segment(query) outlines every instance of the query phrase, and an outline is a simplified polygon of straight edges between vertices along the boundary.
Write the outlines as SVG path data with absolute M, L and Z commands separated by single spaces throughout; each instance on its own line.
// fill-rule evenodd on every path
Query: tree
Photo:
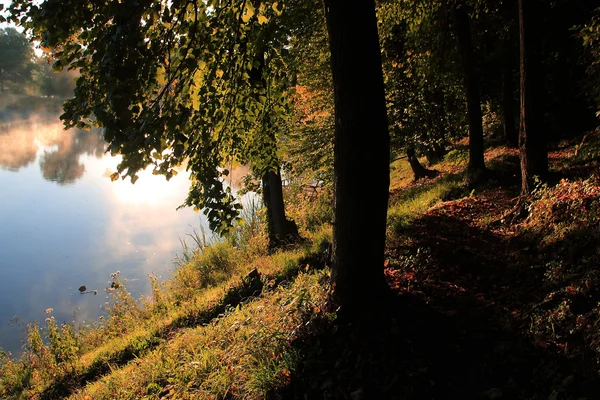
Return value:
M 530 194 L 533 189 L 533 180 L 535 176 L 545 178 L 548 173 L 548 162 L 546 146 L 543 134 L 543 125 L 541 105 L 541 62 L 539 56 L 539 41 L 537 37 L 537 28 L 533 23 L 534 19 L 532 13 L 534 4 L 532 0 L 518 0 L 519 14 L 520 69 L 520 119 L 519 140 L 521 171 L 521 194 L 526 196 Z
M 69 71 L 65 70 L 59 73 L 53 71 L 52 66 L 45 58 L 39 58 L 32 73 L 34 82 L 37 89 L 42 96 L 53 97 L 68 98 L 72 96 L 75 86 L 75 81 L 77 77 L 76 71 Z
M 324 0 L 325 12 L 329 34 L 335 102 L 335 173 L 334 263 L 333 268 L 334 295 L 348 315 L 355 316 L 372 312 L 388 290 L 383 271 L 383 262 L 386 233 L 386 220 L 389 192 L 389 156 L 390 140 L 388 131 L 380 49 L 374 0 Z
M 33 50 L 29 42 L 25 36 L 13 28 L 9 27 L 0 30 L 0 53 L 3 57 L 0 57 L 0 92 L 4 92 L 7 80 L 16 84 L 21 84 L 26 82 L 30 79 L 33 56 Z
M 464 0 L 456 0 L 454 11 L 455 19 L 455 27 L 460 47 L 464 76 L 464 82 L 466 90 L 467 100 L 467 111 L 469 123 L 469 157 L 468 172 L 471 180 L 476 180 L 485 172 L 483 131 L 481 105 L 479 85 L 476 69 L 469 19 Z
M 139 171 L 148 167 L 169 179 L 176 174 L 176 167 L 186 162 L 193 183 L 184 205 L 204 209 L 213 230 L 224 232 L 238 216 L 241 205 L 224 181 L 229 172 L 225 167 L 234 161 L 251 165 L 254 172 L 268 185 L 266 201 L 269 214 L 280 221 L 286 221 L 282 205 L 280 179 L 273 179 L 280 169 L 275 142 L 285 119 L 290 115 L 290 83 L 286 62 L 290 33 L 283 23 L 286 19 L 285 9 L 276 1 L 265 2 L 238 0 L 231 2 L 180 1 L 156 2 L 149 0 L 90 3 L 48 0 L 38 5 L 25 0 L 12 1 L 10 9 L 12 20 L 21 25 L 55 57 L 54 70 L 67 68 L 79 71 L 74 98 L 66 102 L 62 117 L 67 127 L 88 128 L 95 125 L 104 129 L 109 152 L 123 157 L 112 179 L 129 177 L 135 183 Z M 269 223 L 274 230 L 283 224 Z M 271 232 L 271 236 L 280 236 L 280 232 Z
M 407 159 L 408 161 L 414 176 L 414 179 L 417 180 L 427 177 L 434 177 L 438 175 L 438 172 L 434 170 L 429 170 L 422 166 L 416 155 L 415 151 L 414 146 L 409 144 L 406 149 Z
M 465 128 L 466 120 L 463 113 L 453 111 L 460 109 L 464 103 L 464 86 L 461 79 L 458 53 L 453 47 L 452 32 L 449 28 L 450 7 L 443 2 L 432 2 L 419 0 L 402 1 L 385 1 L 378 7 L 378 14 L 381 40 L 388 112 L 392 148 L 395 153 L 406 152 L 413 168 L 415 180 L 425 176 L 424 172 L 434 175 L 434 171 L 426 171 L 418 162 L 417 156 L 425 155 L 430 164 L 440 160 L 445 153 L 445 146 L 452 140 L 457 139 L 467 132 Z

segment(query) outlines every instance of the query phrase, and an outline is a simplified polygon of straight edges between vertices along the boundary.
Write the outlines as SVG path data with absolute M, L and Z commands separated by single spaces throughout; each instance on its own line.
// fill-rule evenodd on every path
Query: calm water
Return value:
M 105 145 L 100 132 L 64 131 L 58 117 L 58 110 L 39 112 L 15 112 L 4 109 L 0 114 L 0 275 L 0 348 L 18 355 L 21 351 L 24 325 L 33 320 L 44 321 L 44 309 L 53 308 L 53 314 L 59 322 L 78 322 L 96 320 L 102 313 L 102 306 L 106 299 L 105 291 L 111 272 L 120 271 L 135 298 L 149 293 L 150 286 L 147 274 L 153 272 L 164 279 L 174 269 L 173 258 L 181 249 L 180 238 L 207 225 L 204 216 L 189 209 L 175 210 L 185 199 L 189 186 L 188 175 L 183 171 L 168 183 L 164 178 L 144 172 L 134 186 L 128 181 L 111 182 L 107 175 L 115 171 L 119 160 L 104 154 Z M 99 290 L 98 295 L 81 295 L 77 289 L 82 285 Z

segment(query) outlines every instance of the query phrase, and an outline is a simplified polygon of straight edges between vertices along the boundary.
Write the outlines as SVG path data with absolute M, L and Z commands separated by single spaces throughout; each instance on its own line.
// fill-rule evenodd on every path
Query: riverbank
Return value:
M 557 144 L 549 154 L 554 180 L 536 189 L 529 216 L 523 220 L 507 220 L 519 188 L 517 151 L 503 146 L 489 146 L 485 161 L 494 172 L 490 181 L 473 188 L 465 185 L 466 150 L 459 145 L 434 167 L 441 173 L 436 178 L 413 182 L 405 160 L 393 163 L 385 273 L 396 296 L 387 318 L 366 329 L 341 325 L 327 305 L 331 213 L 327 194 L 296 202 L 289 211 L 300 225 L 305 242 L 269 255 L 260 217 L 254 214 L 230 241 L 207 246 L 198 238 L 199 250 L 186 252 L 172 279 L 164 284 L 152 278 L 152 296 L 139 304 L 129 294 L 119 275 L 114 275 L 110 288 L 109 317 L 91 326 L 74 327 L 56 322 L 50 310 L 44 324 L 29 326 L 28 350 L 20 360 L 4 360 L 0 377 L 0 392 L 3 398 L 63 398 L 86 399 L 118 398 L 287 399 L 321 398 L 386 399 L 473 398 L 568 399 L 593 398 L 600 382 L 595 366 L 599 358 L 600 276 L 595 270 L 600 260 L 600 191 L 599 172 L 600 136 L 596 134 Z

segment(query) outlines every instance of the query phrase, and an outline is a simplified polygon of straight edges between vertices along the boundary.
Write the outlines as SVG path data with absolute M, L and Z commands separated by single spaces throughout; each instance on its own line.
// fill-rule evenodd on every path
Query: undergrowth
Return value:
M 544 279 L 543 285 L 548 288 L 548 293 L 541 303 L 537 304 L 531 311 L 531 334 L 540 343 L 555 346 L 571 354 L 582 353 L 588 345 L 597 354 L 600 361 L 600 336 L 597 331 L 600 326 L 600 273 L 597 268 L 600 262 L 600 183 L 597 175 L 586 179 L 563 180 L 554 186 L 540 186 L 535 192 L 528 219 L 523 223 L 522 234 L 530 243 L 538 243 L 540 254 L 535 268 L 542 268 Z

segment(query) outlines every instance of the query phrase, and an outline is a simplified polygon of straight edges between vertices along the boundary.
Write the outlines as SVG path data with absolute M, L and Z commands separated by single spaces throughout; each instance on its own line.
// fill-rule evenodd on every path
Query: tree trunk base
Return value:
M 424 169 L 418 172 L 419 173 L 414 173 L 414 181 L 417 181 L 421 179 L 425 179 L 427 178 L 431 179 L 436 177 L 439 175 L 439 171 L 423 168 Z
M 269 243 L 268 248 L 269 254 L 279 249 L 293 245 L 298 243 L 303 240 L 298 231 L 298 227 L 295 221 L 285 219 L 285 235 L 277 235 L 269 238 Z
M 366 296 L 363 293 L 355 298 L 370 299 L 367 301 L 351 301 L 339 299 L 334 290 L 330 293 L 328 304 L 331 310 L 337 310 L 337 320 L 344 324 L 348 323 L 358 325 L 370 326 L 375 321 L 379 321 L 384 319 L 391 314 L 389 313 L 396 303 L 397 297 L 383 278 L 379 287 L 371 291 L 370 295 Z
M 472 187 L 472 186 L 476 186 L 488 180 L 490 175 L 490 171 L 486 168 L 470 168 L 470 166 L 467 170 L 467 184 Z
M 498 219 L 492 222 L 490 226 L 497 227 L 503 225 L 512 225 L 517 224 L 525 220 L 529 215 L 529 206 L 531 202 L 531 198 L 528 196 L 524 196 L 520 195 L 517 199 L 515 206 L 505 213 Z

